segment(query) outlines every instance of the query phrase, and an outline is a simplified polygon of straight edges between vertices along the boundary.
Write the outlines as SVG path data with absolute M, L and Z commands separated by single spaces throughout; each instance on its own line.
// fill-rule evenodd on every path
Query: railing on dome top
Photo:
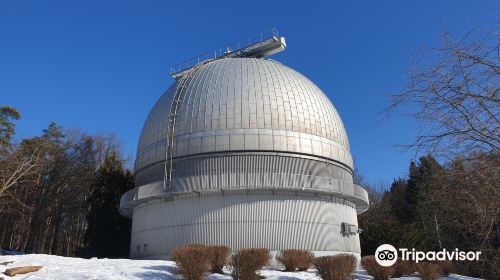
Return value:
M 262 32 L 248 37 L 248 38 L 237 41 L 237 42 L 226 45 L 218 49 L 202 54 L 186 61 L 175 65 L 170 68 L 170 76 L 176 79 L 180 77 L 188 70 L 196 66 L 212 60 L 227 57 L 261 57 L 266 56 L 266 52 L 273 48 L 281 47 L 281 50 L 284 49 L 284 39 L 280 38 L 277 28 L 272 28 L 272 30 L 266 32 Z

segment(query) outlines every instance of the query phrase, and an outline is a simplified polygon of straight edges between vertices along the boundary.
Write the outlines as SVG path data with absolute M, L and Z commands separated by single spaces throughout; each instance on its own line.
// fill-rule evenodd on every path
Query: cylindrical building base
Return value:
M 351 203 L 342 203 L 342 199 L 324 200 L 317 197 L 297 194 L 276 194 L 240 193 L 221 195 L 203 195 L 171 200 L 153 200 L 139 205 L 134 208 L 131 243 L 131 258 L 152 259 L 167 259 L 172 248 L 184 244 L 227 245 L 234 251 L 245 248 L 266 248 L 272 251 L 279 251 L 285 249 L 300 249 L 312 251 L 319 255 L 343 253 L 349 253 L 359 256 L 360 248 L 358 235 L 343 235 L 341 226 L 342 222 L 358 226 L 356 212 Z

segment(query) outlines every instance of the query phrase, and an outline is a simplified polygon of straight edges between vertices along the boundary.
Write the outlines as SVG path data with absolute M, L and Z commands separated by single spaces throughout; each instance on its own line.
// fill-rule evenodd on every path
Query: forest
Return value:
M 500 99 L 500 37 L 496 31 L 483 26 L 457 38 L 444 33 L 439 46 L 426 48 L 417 51 L 408 75 L 408 83 L 402 91 L 391 95 L 384 116 L 390 118 L 401 113 L 414 119 L 418 125 L 414 142 L 405 144 L 399 148 L 415 151 L 419 156 L 409 163 L 407 176 L 397 178 L 388 186 L 373 186 L 363 180 L 362 171 L 356 173 L 355 182 L 369 190 L 370 209 L 359 216 L 360 236 L 363 255 L 371 255 L 380 244 L 388 243 L 401 248 L 415 248 L 421 250 L 438 250 L 442 248 L 483 252 L 479 262 L 465 262 L 457 264 L 458 273 L 492 279 L 500 274 Z M 0 247 L 27 253 L 53 254 L 65 256 L 128 258 L 131 221 L 122 217 L 118 211 L 121 195 L 133 186 L 133 174 L 127 167 L 120 141 L 111 132 L 91 135 L 50 123 L 38 136 L 16 140 L 16 122 L 22 121 L 22 114 L 14 108 L 2 105 L 0 109 Z
M 468 158 L 457 158 L 443 166 L 432 155 L 421 157 L 418 161 L 410 163 L 408 177 L 396 179 L 387 190 L 381 192 L 371 191 L 371 209 L 359 216 L 359 224 L 363 231 L 360 236 L 363 255 L 372 255 L 380 244 L 390 244 L 398 248 L 413 248 L 424 251 L 437 251 L 444 248 L 451 250 L 458 248 L 465 251 L 482 251 L 480 262 L 465 262 L 458 264 L 459 273 L 492 279 L 500 273 L 500 228 L 498 223 L 500 196 L 499 192 L 500 182 L 499 172 L 500 158 L 497 154 L 482 153 L 472 155 Z
M 18 143 L 12 143 L 11 139 L 15 132 L 15 121 L 22 116 L 16 109 L 3 106 L 0 110 L 0 247 L 27 253 L 53 254 L 65 256 L 77 256 L 128 257 L 129 240 L 131 221 L 120 216 L 118 209 L 121 194 L 132 187 L 132 173 L 124 167 L 125 162 L 121 154 L 120 142 L 111 134 L 87 135 L 74 131 L 66 131 L 55 123 L 50 123 L 40 136 L 24 139 Z
M 441 44 L 437 47 L 425 48 L 415 52 L 414 62 L 408 74 L 408 84 L 402 92 L 390 96 L 390 102 L 384 113 L 390 115 L 398 110 L 412 117 L 418 124 L 415 141 L 401 146 L 423 155 L 409 163 L 407 176 L 395 179 L 390 186 L 375 187 L 365 183 L 361 175 L 356 176 L 356 182 L 368 189 L 371 202 L 370 209 L 358 217 L 360 226 L 363 230 L 360 236 L 363 255 L 371 255 L 380 244 L 388 243 L 400 248 L 413 248 L 426 251 L 445 248 L 450 250 L 481 251 L 483 255 L 478 262 L 458 263 L 459 273 L 493 280 L 500 275 L 500 124 L 499 120 L 500 114 L 500 39 L 496 24 L 489 22 L 457 38 L 443 33 Z

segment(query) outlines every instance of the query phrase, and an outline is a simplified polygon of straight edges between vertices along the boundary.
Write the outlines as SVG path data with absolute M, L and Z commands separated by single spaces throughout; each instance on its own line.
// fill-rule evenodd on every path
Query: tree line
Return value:
M 372 254 L 380 244 L 388 243 L 401 248 L 414 248 L 425 251 L 445 248 L 449 250 L 482 251 L 480 261 L 459 263 L 459 273 L 495 280 L 500 274 L 500 101 L 500 36 L 498 32 L 498 19 L 485 23 L 458 37 L 445 33 L 437 47 L 426 47 L 416 51 L 408 76 L 408 83 L 402 92 L 392 95 L 385 113 L 390 116 L 395 110 L 411 116 L 417 121 L 416 137 L 413 142 L 402 146 L 426 155 L 410 163 L 407 177 L 396 179 L 385 191 L 378 191 L 365 184 L 370 191 L 371 209 L 359 216 L 360 227 L 365 231 L 360 235 L 363 254 Z M 357 175 L 358 183 L 363 184 L 361 177 Z
M 458 264 L 459 273 L 491 279 L 500 274 L 500 228 L 499 224 L 500 212 L 500 195 L 498 191 L 500 186 L 500 155 L 483 153 L 475 155 L 474 159 L 457 158 L 443 166 L 432 155 L 421 157 L 418 161 L 410 163 L 408 177 L 395 179 L 387 190 L 376 192 L 372 197 L 373 202 L 370 209 L 359 216 L 359 224 L 363 231 L 360 236 L 363 255 L 372 255 L 380 244 L 391 244 L 397 248 L 406 248 L 424 251 L 453 250 L 457 248 L 462 251 L 482 251 L 480 260 L 476 262 L 465 261 Z
M 459 273 L 493 279 L 500 275 L 500 62 L 500 35 L 495 21 L 493 25 L 485 24 L 456 39 L 445 33 L 440 45 L 416 51 L 413 65 L 408 74 L 408 83 L 402 92 L 392 95 L 385 113 L 390 116 L 399 110 L 413 117 L 418 123 L 415 141 L 402 146 L 425 155 L 410 163 L 407 177 L 397 179 L 383 191 L 371 187 L 356 173 L 355 180 L 369 190 L 371 208 L 359 216 L 361 246 L 363 255 L 371 255 L 380 244 L 388 243 L 397 247 L 423 250 L 456 249 L 482 252 L 480 261 L 459 263 Z M 133 187 L 132 173 L 126 169 L 118 140 L 111 134 L 89 135 L 64 129 L 52 122 L 40 135 L 14 142 L 15 123 L 21 116 L 13 107 L 0 107 L 0 246 L 27 253 L 43 253 L 67 256 L 128 257 L 131 221 L 120 216 L 118 209 L 121 194 Z
M 121 193 L 133 187 L 132 174 L 125 167 L 119 141 L 111 134 L 88 135 L 75 131 L 65 130 L 53 122 L 39 135 L 16 142 L 12 141 L 15 130 L 15 121 L 21 117 L 14 107 L 1 107 L 0 112 L 0 247 L 27 253 L 41 253 L 67 256 L 128 257 L 131 221 L 119 215 L 118 208 Z

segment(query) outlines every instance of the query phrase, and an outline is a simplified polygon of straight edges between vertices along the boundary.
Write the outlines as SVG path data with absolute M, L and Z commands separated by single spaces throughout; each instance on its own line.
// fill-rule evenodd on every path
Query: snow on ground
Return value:
M 108 259 L 86 259 L 37 254 L 28 254 L 30 255 L 0 256 L 0 263 L 11 261 L 15 261 L 7 265 L 0 265 L 0 277 L 6 279 L 49 280 L 109 280 L 139 279 L 156 280 L 164 279 L 175 280 L 181 279 L 176 273 L 176 267 L 173 261 L 153 260 Z M 259 273 L 267 279 L 278 280 L 320 280 L 321 278 L 312 269 L 306 272 L 283 272 L 273 269 L 267 268 L 260 271 Z M 2 273 L 8 268 L 30 265 L 40 265 L 44 267 L 41 270 L 36 272 L 9 277 Z M 232 279 L 229 274 L 209 274 L 206 280 L 228 280 Z M 364 280 L 374 279 L 367 275 L 365 271 L 358 271 L 355 275 L 355 279 Z M 477 278 L 466 277 L 457 275 L 450 276 L 441 279 L 449 279 L 472 280 Z M 416 276 L 407 276 L 399 279 L 412 280 L 420 279 Z

